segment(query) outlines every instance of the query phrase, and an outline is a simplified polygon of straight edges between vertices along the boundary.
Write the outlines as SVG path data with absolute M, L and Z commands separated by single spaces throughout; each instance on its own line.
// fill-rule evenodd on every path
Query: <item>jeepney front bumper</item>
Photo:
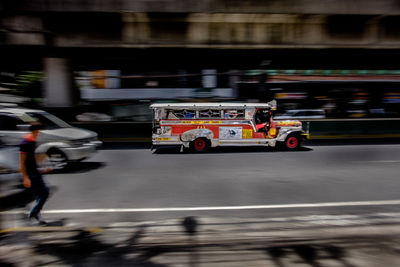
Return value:
M 311 137 L 309 133 L 302 133 L 301 136 L 302 136 L 304 140 L 309 140 Z

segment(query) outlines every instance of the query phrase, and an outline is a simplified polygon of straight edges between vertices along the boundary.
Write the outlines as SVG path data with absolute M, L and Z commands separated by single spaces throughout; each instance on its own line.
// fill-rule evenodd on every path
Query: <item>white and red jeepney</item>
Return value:
M 153 110 L 153 129 L 152 140 L 153 148 L 170 145 L 179 145 L 182 147 L 191 148 L 195 151 L 200 152 L 207 150 L 209 147 L 226 146 L 269 146 L 274 147 L 280 143 L 284 144 L 287 149 L 294 150 L 299 148 L 303 139 L 307 134 L 303 131 L 301 122 L 292 120 L 278 121 L 273 120 L 272 111 L 276 109 L 276 100 L 266 103 L 171 103 L 153 104 L 149 107 Z

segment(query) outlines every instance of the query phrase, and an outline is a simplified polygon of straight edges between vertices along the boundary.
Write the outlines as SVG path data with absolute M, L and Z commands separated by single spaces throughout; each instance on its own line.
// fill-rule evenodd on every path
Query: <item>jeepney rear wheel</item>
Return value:
M 191 148 L 196 152 L 203 152 L 209 149 L 210 145 L 210 141 L 208 139 L 204 138 L 198 138 L 191 142 Z
M 285 145 L 288 150 L 296 150 L 300 148 L 301 144 L 301 139 L 299 135 L 296 135 L 292 134 L 287 137 L 285 141 Z

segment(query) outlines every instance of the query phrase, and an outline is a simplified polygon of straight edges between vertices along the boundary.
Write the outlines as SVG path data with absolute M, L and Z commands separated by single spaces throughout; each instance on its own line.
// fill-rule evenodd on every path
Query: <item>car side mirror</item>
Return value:
M 30 131 L 30 126 L 32 125 L 28 124 L 18 124 L 17 127 L 18 130 L 23 131 Z

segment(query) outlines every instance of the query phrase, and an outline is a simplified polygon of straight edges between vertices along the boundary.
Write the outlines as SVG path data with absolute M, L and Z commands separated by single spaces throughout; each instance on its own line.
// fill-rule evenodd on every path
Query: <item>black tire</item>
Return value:
M 208 150 L 210 146 L 211 145 L 209 140 L 206 138 L 198 138 L 196 139 L 190 143 L 190 146 L 193 151 L 198 152 L 204 152 Z
M 60 170 L 65 169 L 68 163 L 68 160 L 65 154 L 60 150 L 56 148 L 51 148 L 53 149 L 48 150 L 46 154 L 47 154 L 49 162 L 53 170 Z
M 287 150 L 298 150 L 301 146 L 301 141 L 302 141 L 300 136 L 295 134 L 290 134 L 292 135 L 287 136 L 284 143 Z

